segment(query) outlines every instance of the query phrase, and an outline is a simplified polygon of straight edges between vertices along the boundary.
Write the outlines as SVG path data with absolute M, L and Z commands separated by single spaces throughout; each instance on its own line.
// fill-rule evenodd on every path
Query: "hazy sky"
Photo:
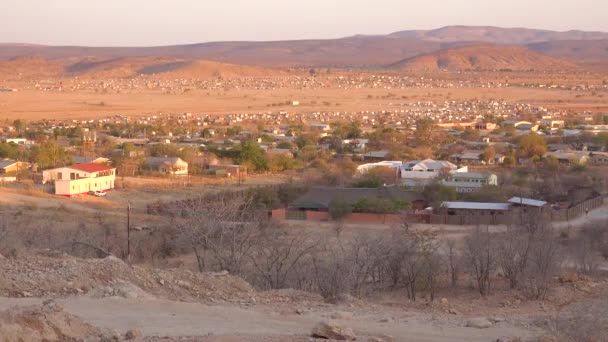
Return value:
M 16 42 L 61 45 L 122 46 L 148 46 L 230 40 L 275 40 L 317 38 L 334 38 L 358 34 L 380 34 L 409 29 L 429 29 L 449 25 L 489 25 L 507 27 L 524 27 L 563 30 L 574 29 L 608 31 L 608 0 L 377 0 L 0 0 L 0 42 Z

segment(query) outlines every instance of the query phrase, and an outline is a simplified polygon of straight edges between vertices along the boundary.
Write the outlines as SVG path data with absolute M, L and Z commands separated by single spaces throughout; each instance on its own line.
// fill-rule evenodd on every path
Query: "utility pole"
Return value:
M 131 204 L 129 200 L 127 210 L 127 261 L 130 266 L 131 264 L 130 243 L 130 220 L 131 208 Z

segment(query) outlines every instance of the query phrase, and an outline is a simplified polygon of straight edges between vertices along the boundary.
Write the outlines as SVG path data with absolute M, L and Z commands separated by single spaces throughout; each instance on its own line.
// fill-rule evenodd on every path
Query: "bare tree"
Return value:
M 452 287 L 457 287 L 458 277 L 461 270 L 461 257 L 459 253 L 456 248 L 456 241 L 452 239 L 446 239 L 444 245 L 444 255 L 446 256 L 447 262 L 448 271 L 450 279 L 450 283 Z
M 496 257 L 498 264 L 504 275 L 508 279 L 509 284 L 512 289 L 516 288 L 527 266 L 528 260 L 528 254 L 530 250 L 531 237 L 523 231 L 512 226 L 507 228 L 507 232 L 496 239 Z
M 559 261 L 560 255 L 559 250 L 559 246 L 555 238 L 549 230 L 542 235 L 531 244 L 528 266 L 523 276 L 524 290 L 527 296 L 536 299 L 544 299 L 549 289 L 550 283 L 559 267 Z
M 575 264 L 578 270 L 586 274 L 592 274 L 596 272 L 601 262 L 600 255 L 596 249 L 596 245 L 591 236 L 586 235 L 582 235 L 578 240 L 573 243 L 571 252 L 574 259 Z
M 171 208 L 180 215 L 172 218 L 171 225 L 177 228 L 181 234 L 182 241 L 190 246 L 197 260 L 199 271 L 203 272 L 213 268 L 217 270 L 226 270 L 235 274 L 240 274 L 243 264 L 250 261 L 250 255 L 256 238 L 267 221 L 267 215 L 255 209 L 251 200 L 243 195 L 235 195 L 225 194 L 211 199 L 201 197 L 181 202 Z
M 340 297 L 351 292 L 353 281 L 352 263 L 348 260 L 344 246 L 340 245 L 331 245 L 326 243 L 318 249 L 311 259 L 312 261 L 316 287 L 320 294 L 328 301 L 332 302 L 339 301 Z
M 491 236 L 487 227 L 484 229 L 479 226 L 465 239 L 465 255 L 469 269 L 476 281 L 478 291 L 483 295 L 489 294 L 491 283 L 491 274 L 495 269 L 496 265 L 495 254 L 493 249 Z
M 288 286 L 289 281 L 300 268 L 301 263 L 310 262 L 311 255 L 319 243 L 309 238 L 305 232 L 289 232 L 280 226 L 271 226 L 265 230 L 258 240 L 255 252 L 250 255 L 253 265 L 256 271 L 256 276 L 262 280 L 265 288 L 277 289 L 284 288 Z
M 354 236 L 348 247 L 349 251 L 348 255 L 353 268 L 353 291 L 354 295 L 359 296 L 363 295 L 366 285 L 378 282 L 380 277 L 379 274 L 387 257 L 387 243 L 385 239 L 381 237 L 373 237 L 367 234 L 359 234 Z

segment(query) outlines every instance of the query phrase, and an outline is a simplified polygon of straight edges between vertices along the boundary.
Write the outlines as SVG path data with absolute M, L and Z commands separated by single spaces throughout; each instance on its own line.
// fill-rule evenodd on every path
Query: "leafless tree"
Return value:
M 511 226 L 507 228 L 507 232 L 496 239 L 496 257 L 498 264 L 504 275 L 508 279 L 510 287 L 513 289 L 517 287 L 526 268 L 528 263 L 528 255 L 530 250 L 531 238 L 523 229 L 518 229 L 515 227 Z
M 267 222 L 265 214 L 255 209 L 250 199 L 245 196 L 223 195 L 210 200 L 202 197 L 180 202 L 170 209 L 178 213 L 172 219 L 171 225 L 179 230 L 183 242 L 189 245 L 195 255 L 199 270 L 203 272 L 211 269 L 226 270 L 235 274 L 240 274 L 243 264 L 250 261 L 250 256 L 256 237 Z
M 352 264 L 346 255 L 345 247 L 341 245 L 332 245 L 325 243 L 318 249 L 311 259 L 313 266 L 314 277 L 316 287 L 319 292 L 326 300 L 331 302 L 336 301 L 345 294 L 350 294 L 352 288 L 353 280 Z
M 461 257 L 456 247 L 456 241 L 452 239 L 446 239 L 443 246 L 444 254 L 446 258 L 448 271 L 450 279 L 450 283 L 452 287 L 456 287 L 457 285 L 459 274 L 461 270 Z
M 298 272 L 302 263 L 310 262 L 312 253 L 318 245 L 318 241 L 312 241 L 305 232 L 288 232 L 284 227 L 278 226 L 267 227 L 257 241 L 257 245 L 254 252 L 250 256 L 253 265 L 255 269 L 255 275 L 262 280 L 265 288 L 278 289 L 287 287 L 290 279 L 294 276 L 294 272 Z
M 488 295 L 491 287 L 491 274 L 495 269 L 496 265 L 495 254 L 493 249 L 491 235 L 487 227 L 485 229 L 478 226 L 474 230 L 465 240 L 465 256 L 467 260 L 467 264 L 477 284 L 478 291 L 483 295 Z
M 353 294 L 357 296 L 362 296 L 366 286 L 369 287 L 369 284 L 378 282 L 380 277 L 379 274 L 387 257 L 387 241 L 381 237 L 373 237 L 368 234 L 356 234 L 353 238 L 348 247 L 348 256 L 353 268 Z
M 529 261 L 523 277 L 523 285 L 526 295 L 534 299 L 544 299 L 549 289 L 551 281 L 559 267 L 559 258 L 560 260 L 559 246 L 555 238 L 551 232 L 547 231 L 534 241 L 531 245 L 529 256 Z
M 574 259 L 575 264 L 578 270 L 586 274 L 592 274 L 596 272 L 601 262 L 600 256 L 596 248 L 595 242 L 591 236 L 585 235 L 583 234 L 578 240 L 573 243 L 571 252 Z

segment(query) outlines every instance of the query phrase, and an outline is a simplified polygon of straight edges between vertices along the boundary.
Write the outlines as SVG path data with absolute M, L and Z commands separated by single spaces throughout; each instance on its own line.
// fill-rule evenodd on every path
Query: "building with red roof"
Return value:
M 43 183 L 53 183 L 55 186 L 55 194 L 62 195 L 71 197 L 80 194 L 85 194 L 91 191 L 106 191 L 114 188 L 116 173 L 116 168 L 106 165 L 95 163 L 85 163 L 43 171 Z

